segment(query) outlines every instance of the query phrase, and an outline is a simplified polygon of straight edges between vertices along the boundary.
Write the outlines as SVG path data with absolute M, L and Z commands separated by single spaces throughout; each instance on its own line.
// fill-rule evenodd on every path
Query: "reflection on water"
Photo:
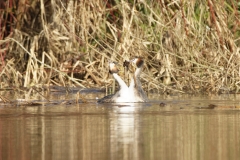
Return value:
M 111 159 L 137 159 L 135 160 L 141 159 L 141 154 L 142 156 L 141 150 L 140 133 L 141 133 L 139 129 L 141 126 L 141 121 L 140 114 L 139 114 L 143 108 L 143 104 L 133 104 L 129 106 L 119 106 L 121 107 L 116 106 L 110 115 L 110 124 L 111 128 L 110 132 L 111 138 L 110 144 L 110 149 Z
M 42 159 L 82 159 L 86 160 L 91 159 L 113 159 L 136 160 L 145 159 L 149 160 L 154 159 L 165 159 L 169 160 L 174 159 L 190 160 L 197 159 L 237 159 L 240 155 L 240 110 L 236 109 L 194 109 L 194 107 L 207 105 L 211 103 L 218 104 L 239 105 L 238 97 L 223 99 L 214 98 L 210 99 L 184 97 L 166 98 L 159 100 L 153 97 L 151 103 L 147 104 L 98 105 L 94 103 L 85 104 L 81 104 L 73 106 L 55 106 L 23 107 L 0 107 L 0 159 L 8 160 L 19 159 L 17 160 Z M 158 105 L 161 101 L 167 105 L 163 107 Z

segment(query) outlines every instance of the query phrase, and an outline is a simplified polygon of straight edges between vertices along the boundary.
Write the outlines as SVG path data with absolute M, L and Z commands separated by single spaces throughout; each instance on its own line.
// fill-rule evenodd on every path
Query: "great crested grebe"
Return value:
M 118 82 L 120 88 L 119 91 L 118 91 L 114 94 L 106 96 L 101 99 L 98 100 L 98 103 L 106 103 L 123 102 L 129 102 L 129 98 L 128 93 L 129 89 L 125 82 L 124 82 L 118 74 L 119 70 L 117 68 L 116 64 L 113 62 L 109 62 L 109 73 L 113 75 L 114 79 Z
M 142 71 L 143 63 L 144 65 L 144 61 L 141 57 L 137 57 L 128 62 L 135 64 L 136 65 L 136 69 L 132 79 L 129 87 L 126 84 L 121 78 L 118 74 L 119 70 L 117 68 L 115 63 L 111 62 L 109 62 L 109 71 L 113 76 L 118 83 L 120 87 L 119 91 L 118 91 L 114 94 L 106 96 L 101 99 L 98 100 L 98 103 L 109 103 L 128 102 L 147 102 L 148 100 L 147 96 L 142 88 L 142 86 L 140 80 L 140 75 Z
M 142 87 L 142 85 L 140 79 L 140 75 L 142 71 L 142 69 L 144 62 L 143 58 L 139 57 L 134 57 L 136 58 L 133 58 L 130 62 L 136 65 L 136 69 L 132 79 L 130 83 L 129 90 L 130 93 L 132 98 L 131 102 L 148 102 L 148 100 L 147 96 L 144 91 Z

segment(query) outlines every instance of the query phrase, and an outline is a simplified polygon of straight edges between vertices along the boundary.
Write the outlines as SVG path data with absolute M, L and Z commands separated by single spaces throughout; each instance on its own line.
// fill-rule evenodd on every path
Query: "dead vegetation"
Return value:
M 109 77 L 107 64 L 109 59 L 115 60 L 120 64 L 134 56 L 142 56 L 145 60 L 145 67 L 142 76 L 142 83 L 146 91 L 168 92 L 205 93 L 238 93 L 240 80 L 240 15 L 240 4 L 235 0 L 220 1 L 212 0 L 203 1 L 199 0 L 187 1 L 180 0 L 176 1 L 162 0 L 158 1 L 140 0 L 127 1 L 99 0 L 76 1 L 72 0 L 67 1 L 47 0 L 33 0 L 27 4 L 22 0 L 16 1 L 6 0 L 1 3 L 0 18 L 1 24 L 0 39 L 0 84 L 0 88 L 36 87 L 47 85 L 93 87 L 105 87 L 112 83 L 112 77 Z M 127 81 L 126 75 L 123 71 L 121 76 Z

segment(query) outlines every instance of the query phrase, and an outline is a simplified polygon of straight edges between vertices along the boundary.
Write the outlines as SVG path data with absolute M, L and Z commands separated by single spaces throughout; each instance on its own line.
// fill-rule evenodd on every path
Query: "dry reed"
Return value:
M 216 1 L 212 0 L 204 1 L 199 0 L 191 1 L 170 1 L 166 0 L 158 1 L 141 0 L 127 1 L 95 0 L 83 1 L 42 1 L 33 1 L 29 4 L 22 5 L 23 0 L 19 0 L 18 4 L 11 6 L 7 5 L 8 1 L 4 3 L 7 8 L 0 13 L 2 25 L 1 30 L 0 51 L 1 58 L 0 67 L 0 74 L 1 88 L 9 87 L 38 87 L 44 85 L 75 86 L 88 87 L 105 87 L 112 83 L 112 77 L 109 77 L 107 63 L 109 59 L 115 60 L 120 64 L 134 56 L 142 56 L 146 61 L 141 81 L 145 90 L 160 92 L 207 93 L 211 92 L 216 93 L 239 93 L 240 69 L 239 63 L 240 59 L 240 21 L 239 17 L 240 11 L 240 4 L 236 0 L 224 1 Z M 120 74 L 128 81 L 126 74 L 122 71 Z

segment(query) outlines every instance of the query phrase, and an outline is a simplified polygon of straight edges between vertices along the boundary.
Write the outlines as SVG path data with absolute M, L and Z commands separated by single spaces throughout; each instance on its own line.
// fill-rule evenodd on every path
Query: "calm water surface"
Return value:
M 143 159 L 148 160 L 162 159 L 167 160 L 174 160 L 178 159 L 183 160 L 238 159 L 240 156 L 240 109 L 232 109 L 231 106 L 240 106 L 240 96 L 236 95 L 208 96 L 189 96 L 187 95 L 163 97 L 163 96 L 150 95 L 151 103 L 144 104 L 140 103 L 132 104 L 96 104 L 93 97 L 97 95 L 91 95 L 92 98 L 91 103 L 70 105 L 26 106 L 17 107 L 15 106 L 0 106 L 0 160 L 28 160 L 32 159 L 37 160 L 53 159 L 60 160 L 82 159 L 87 160 L 93 159 L 102 160 L 139 160 Z M 218 109 L 205 109 L 210 103 L 221 107 Z M 161 103 L 166 105 L 158 105 Z

